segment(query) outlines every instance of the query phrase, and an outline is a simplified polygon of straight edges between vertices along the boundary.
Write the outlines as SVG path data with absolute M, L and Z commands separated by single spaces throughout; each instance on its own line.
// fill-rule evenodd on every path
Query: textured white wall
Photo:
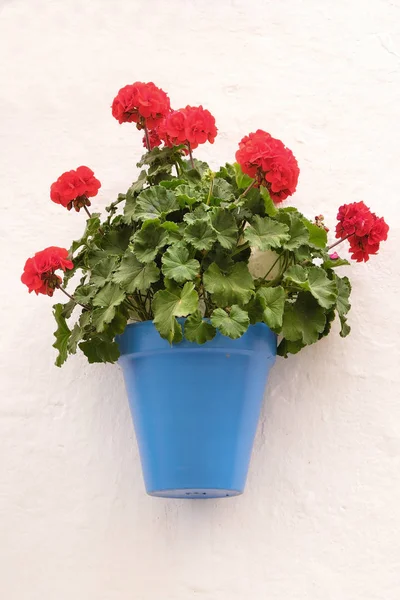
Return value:
M 400 4 L 399 0 L 285 0 L 197 0 L 2 0 L 0 19 L 0 164 L 2 229 L 0 451 L 0 596 L 8 600 L 186 600 L 193 597 L 208 600 L 397 600 L 400 596 L 400 502 L 399 293 L 399 203 Z M 268 386 L 246 493 L 236 499 L 200 501 L 160 500 L 144 495 L 139 460 L 120 370 L 112 366 L 88 366 L 82 356 L 73 357 L 61 371 L 53 366 L 51 298 L 30 296 L 18 280 L 26 257 L 48 245 L 66 245 L 83 229 L 83 214 L 68 213 L 48 200 L 48 186 L 62 171 L 87 163 L 104 184 L 94 204 L 102 208 L 130 185 L 140 151 L 140 138 L 133 126 L 120 126 L 111 116 L 109 105 L 120 87 L 135 80 L 152 80 L 170 93 L 173 104 L 203 103 L 216 117 L 220 133 L 215 144 L 196 153 L 216 165 L 233 157 L 238 139 L 259 126 L 282 138 L 298 157 L 302 172 L 295 204 L 310 216 L 322 212 L 333 226 L 338 203 L 363 199 L 391 224 L 390 239 L 369 264 L 353 267 L 353 335 L 344 341 L 335 335 L 287 360 L 278 360 Z

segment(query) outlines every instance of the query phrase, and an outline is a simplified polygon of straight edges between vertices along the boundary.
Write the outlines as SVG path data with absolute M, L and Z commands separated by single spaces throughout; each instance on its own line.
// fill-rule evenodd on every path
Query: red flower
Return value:
M 90 205 L 89 197 L 96 196 L 101 185 L 100 181 L 95 178 L 92 170 L 85 166 L 81 166 L 76 169 L 64 173 L 51 185 L 50 192 L 50 196 L 52 201 L 65 207 L 70 211 L 73 206 L 78 213 L 81 207 Z
M 268 133 L 258 129 L 255 133 L 251 133 L 240 141 L 239 145 L 239 149 L 236 153 L 236 159 L 241 167 L 242 171 L 251 177 L 257 178 L 260 185 L 265 185 L 268 189 L 274 202 L 279 203 L 295 192 L 299 175 L 299 169 L 298 164 L 292 152 L 279 140 L 274 138 Z
M 150 150 L 154 149 L 154 148 L 159 146 L 162 142 L 158 132 L 158 129 L 153 129 L 148 132 L 150 145 Z M 144 136 L 142 140 L 143 141 L 143 145 L 147 150 L 147 145 L 146 136 Z
M 378 244 L 382 241 L 386 241 L 389 229 L 389 227 L 384 220 L 384 218 L 379 218 L 374 215 L 375 219 L 371 229 L 369 233 L 369 244 Z
M 359 262 L 369 260 L 369 256 L 378 252 L 380 245 L 380 241 L 386 241 L 389 228 L 383 218 L 378 218 L 362 201 L 344 205 L 340 207 L 337 215 L 338 221 L 336 228 L 336 238 L 349 238 L 351 258 Z
M 188 106 L 184 109 L 185 113 L 185 134 L 187 142 L 190 143 L 191 148 L 194 149 L 200 144 L 207 142 L 213 143 L 217 134 L 217 129 L 215 123 L 215 119 L 207 109 L 203 109 L 203 106 L 195 107 Z
M 68 252 L 66 249 L 57 247 L 49 247 L 37 253 L 26 261 L 23 273 L 20 280 L 28 287 L 30 294 L 33 290 L 38 296 L 39 293 L 52 296 L 55 288 L 59 286 L 62 280 L 59 276 L 55 274 L 55 270 L 60 269 L 64 270 L 73 268 L 73 264 L 68 257 Z
M 355 234 L 360 237 L 369 234 L 374 222 L 375 216 L 365 204 L 361 201 L 348 204 L 340 207 L 337 215 L 338 223 L 336 227 L 336 237 L 341 238 L 350 235 Z
M 112 104 L 112 115 L 118 120 L 120 124 L 126 122 L 133 122 L 137 123 L 139 129 L 143 128 L 144 120 L 149 129 L 154 128 L 167 114 L 170 110 L 170 101 L 168 95 L 161 89 L 151 82 L 147 83 L 137 82 L 131 85 L 128 85 L 120 89 Z
M 379 243 L 374 244 L 370 244 L 369 236 L 367 235 L 360 237 L 354 235 L 349 238 L 351 258 L 359 262 L 368 262 L 370 254 L 377 254 L 379 247 Z
M 160 125 L 159 130 L 160 136 L 168 146 L 172 145 L 189 144 L 193 150 L 199 145 L 208 141 L 213 144 L 217 133 L 217 129 L 215 125 L 215 119 L 208 110 L 202 108 L 202 106 L 196 107 L 187 106 L 187 107 L 170 113 Z

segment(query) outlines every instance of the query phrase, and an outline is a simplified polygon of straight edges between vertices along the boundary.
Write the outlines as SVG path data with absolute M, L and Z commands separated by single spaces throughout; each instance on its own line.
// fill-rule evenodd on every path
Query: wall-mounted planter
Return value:
M 276 336 L 267 326 L 261 323 L 251 326 L 241 338 L 233 340 L 218 333 L 214 339 L 203 345 L 198 345 L 185 340 L 173 347 L 160 337 L 151 321 L 128 325 L 119 342 L 122 357 L 118 360 L 122 366 L 140 453 L 146 490 L 152 496 L 179 498 L 211 498 L 233 496 L 243 493 L 267 377 L 276 356 Z

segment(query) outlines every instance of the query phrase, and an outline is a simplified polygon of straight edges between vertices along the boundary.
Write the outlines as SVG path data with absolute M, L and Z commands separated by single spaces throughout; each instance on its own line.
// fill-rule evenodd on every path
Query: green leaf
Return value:
M 233 305 L 229 311 L 225 311 L 221 307 L 214 310 L 211 316 L 211 322 L 213 326 L 219 329 L 222 334 L 233 339 L 236 339 L 242 336 L 246 331 L 250 323 L 248 313 L 236 305 Z
M 98 262 L 92 269 L 90 280 L 90 283 L 97 287 L 101 287 L 105 285 L 111 278 L 113 272 L 116 267 L 117 257 L 113 256 L 107 256 L 107 257 Z
M 211 196 L 213 204 L 218 204 L 222 201 L 227 202 L 232 202 L 235 198 L 233 188 L 228 182 L 223 179 L 219 178 L 215 178 L 213 182 L 212 191 L 212 196 Z
M 200 196 L 193 186 L 185 184 L 179 186 L 175 189 L 175 193 L 181 207 L 190 206 L 201 200 Z
M 90 327 L 91 317 L 91 312 L 87 311 L 83 311 L 80 316 L 79 320 L 79 324 L 81 328 L 81 329 L 85 330 L 89 328 Z
M 147 174 L 145 170 L 142 170 L 139 175 L 138 180 L 132 183 L 132 184 L 127 191 L 127 192 L 126 196 L 128 201 L 133 198 L 141 192 L 147 180 Z
M 249 301 L 253 293 L 254 287 L 253 279 L 248 269 L 247 264 L 240 262 L 234 265 L 227 273 L 223 273 L 216 263 L 212 263 L 208 268 L 204 274 L 203 279 L 205 290 L 213 295 L 213 300 L 216 304 L 224 306 L 230 306 L 234 304 L 244 305 Z
M 217 232 L 212 227 L 209 221 L 204 219 L 198 219 L 187 225 L 187 226 L 184 232 L 184 237 L 185 241 L 190 243 L 196 250 L 210 250 L 217 238 Z
M 271 217 L 275 216 L 278 212 L 278 211 L 273 201 L 267 188 L 261 185 L 260 190 L 260 194 L 264 201 L 265 211 L 266 215 L 270 216 Z
M 221 208 L 215 208 L 211 218 L 211 223 L 217 234 L 217 240 L 222 247 L 227 249 L 231 249 L 236 245 L 237 241 L 238 230 L 234 216 L 228 210 Z
M 213 339 L 216 334 L 216 329 L 208 322 L 203 319 L 200 311 L 198 310 L 187 318 L 184 325 L 184 334 L 186 339 L 191 342 L 199 344 L 203 344 L 208 341 Z
M 305 218 L 300 219 L 307 229 L 309 233 L 309 239 L 308 244 L 313 247 L 323 249 L 327 246 L 327 233 L 325 229 L 314 224 Z
M 209 219 L 209 216 L 208 211 L 210 210 L 209 207 L 203 204 L 195 208 L 193 212 L 189 212 L 184 215 L 183 219 L 186 223 L 191 224 L 195 222 L 200 219 Z
M 76 353 L 77 345 L 78 343 L 82 338 L 84 334 L 79 324 L 80 323 L 75 323 L 74 327 L 72 328 L 70 337 L 69 338 L 67 346 L 68 350 L 69 353 L 74 354 Z
M 146 264 L 140 263 L 132 251 L 124 256 L 119 267 L 114 274 L 112 280 L 127 292 L 132 293 L 136 291 L 145 292 L 150 288 L 151 284 L 155 283 L 159 279 L 160 271 L 154 262 L 151 262 Z
M 293 251 L 294 253 L 296 262 L 302 262 L 306 261 L 311 263 L 313 258 L 310 247 L 306 245 L 303 245 Z
M 264 323 L 274 330 L 280 330 L 282 326 L 283 314 L 286 296 L 284 288 L 280 286 L 275 287 L 266 287 L 260 288 L 257 292 L 257 296 L 260 300 L 261 305 L 263 309 L 263 319 Z
M 63 306 L 62 316 L 66 318 L 67 319 L 71 317 L 73 311 L 77 305 L 75 304 L 77 303 L 72 300 L 71 300 L 66 303 Z
M 348 277 L 340 277 L 335 274 L 334 278 L 337 288 L 338 293 L 337 300 L 336 308 L 339 316 L 343 316 L 347 314 L 351 307 L 349 300 L 349 298 L 351 291 L 351 285 Z
M 160 249 L 168 243 L 168 232 L 162 228 L 158 219 L 144 222 L 141 229 L 133 235 L 133 250 L 138 260 L 144 263 L 153 261 Z
M 107 335 L 110 339 L 114 339 L 115 336 L 123 333 L 126 327 L 128 318 L 123 306 L 116 309 L 115 315 L 113 319 L 107 326 L 105 330 Z
M 302 340 L 303 344 L 311 344 L 317 341 L 321 332 L 325 329 L 326 318 L 324 310 L 317 302 L 311 294 L 302 291 L 294 303 L 286 302 L 284 312 L 283 319 L 282 334 L 287 340 L 292 341 Z
M 93 305 L 99 307 L 103 307 L 116 306 L 120 304 L 125 298 L 125 291 L 121 289 L 117 284 L 111 282 L 106 284 L 96 295 L 93 300 Z
M 127 248 L 132 234 L 132 227 L 128 226 L 123 226 L 118 229 L 115 229 L 108 232 L 103 236 L 99 245 L 103 252 L 109 255 L 114 256 L 118 256 L 123 254 Z M 100 258 L 104 258 L 104 255 Z
M 344 338 L 345 337 L 350 334 L 351 330 L 351 329 L 347 322 L 347 318 L 343 315 L 339 315 L 339 317 L 341 325 L 340 336 Z
M 278 346 L 277 350 L 277 354 L 286 358 L 288 357 L 288 354 L 297 354 L 301 349 L 305 347 L 306 343 L 305 345 L 301 340 L 290 341 L 285 338 L 283 338 Z
M 83 236 L 78 240 L 73 241 L 69 251 L 70 254 L 73 254 L 79 247 L 87 245 L 89 238 L 91 238 L 97 233 L 100 226 L 100 213 L 93 213 L 91 217 L 86 221 L 86 227 Z
M 301 219 L 300 213 L 295 209 L 292 211 L 288 211 L 285 209 L 280 209 L 276 217 L 280 223 L 287 225 L 289 229 L 289 236 L 283 245 L 284 248 L 288 250 L 294 250 L 304 244 L 307 244 L 309 240 L 309 233 L 307 228 L 304 224 Z
M 56 340 L 53 345 L 54 348 L 58 350 L 58 355 L 55 362 L 56 366 L 61 367 L 66 360 L 68 355 L 68 342 L 71 334 L 71 330 L 70 330 L 62 313 L 63 313 L 64 306 L 61 304 L 57 304 L 53 306 L 53 314 L 58 325 L 57 329 L 54 333 Z
M 289 239 L 288 231 L 289 229 L 287 225 L 278 222 L 268 217 L 263 218 L 257 215 L 253 218 L 252 225 L 248 226 L 244 233 L 244 238 L 249 242 L 252 247 L 256 247 L 263 251 L 273 248 L 279 248 L 285 241 Z
M 328 309 L 335 304 L 337 297 L 337 288 L 336 283 L 328 278 L 326 272 L 322 268 L 314 266 L 308 268 L 304 268 L 299 265 L 296 265 L 291 267 L 285 272 L 284 279 L 286 281 L 292 282 L 295 286 L 310 292 L 316 299 L 322 307 Z
M 74 294 L 74 299 L 81 304 L 85 304 L 90 303 L 94 296 L 97 291 L 97 287 L 93 285 L 88 284 L 79 286 L 75 289 Z
M 175 190 L 178 186 L 186 184 L 186 182 L 184 179 L 180 179 L 174 178 L 175 179 L 161 181 L 159 185 L 166 188 L 166 189 L 170 189 Z
M 124 301 L 126 293 L 119 286 L 114 283 L 107 283 L 93 299 L 93 305 L 98 308 L 95 309 L 92 314 L 92 321 L 97 331 L 101 332 L 105 330 L 105 325 L 111 322 L 115 315 L 116 307 Z
M 325 269 L 332 269 L 341 266 L 346 266 L 350 265 L 350 262 L 345 259 L 339 258 L 337 259 L 328 259 L 323 262 L 322 267 Z
M 137 199 L 135 208 L 134 219 L 137 220 L 145 221 L 159 218 L 162 219 L 167 215 L 179 209 L 179 204 L 174 192 L 159 185 L 157 185 L 147 189 L 140 193 Z
M 236 184 L 239 190 L 244 190 L 248 188 L 252 183 L 255 180 L 246 174 L 244 174 L 239 164 L 234 162 L 233 167 L 234 167 Z
M 305 268 L 299 265 L 294 265 L 285 271 L 284 277 L 285 281 L 289 281 L 293 283 L 297 286 L 301 287 L 309 292 L 308 278 L 308 274 Z
M 111 341 L 105 336 L 96 336 L 89 340 L 79 344 L 79 346 L 88 359 L 88 363 L 93 363 L 108 362 L 112 363 L 116 362 L 120 355 L 119 347 L 115 341 Z
M 181 326 L 177 322 L 175 317 L 183 317 L 198 310 L 198 295 L 194 288 L 193 283 L 187 282 L 182 289 L 175 286 L 165 290 L 161 290 L 156 293 L 153 300 L 154 323 L 161 336 L 166 339 L 171 343 L 181 341 L 182 337 L 182 333 Z
M 186 226 L 185 223 L 177 223 L 170 221 L 166 221 L 160 225 L 166 232 L 167 230 L 168 236 L 166 242 L 168 244 L 172 244 L 172 243 L 181 241 L 183 237 L 183 232 Z
M 190 257 L 189 250 L 182 244 L 175 244 L 166 251 L 162 258 L 162 272 L 167 278 L 172 279 L 179 283 L 194 279 L 200 270 L 200 263 L 196 260 Z
M 322 268 L 314 266 L 308 269 L 308 279 L 310 291 L 311 293 L 322 307 L 328 309 L 335 304 L 337 297 L 337 287 L 334 281 L 331 281 L 327 276 L 326 272 Z

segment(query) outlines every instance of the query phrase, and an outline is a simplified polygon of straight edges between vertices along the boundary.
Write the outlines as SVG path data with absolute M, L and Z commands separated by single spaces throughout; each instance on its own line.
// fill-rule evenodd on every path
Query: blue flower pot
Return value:
M 121 353 L 119 362 L 122 366 L 140 453 L 145 483 L 148 495 L 172 498 L 213 498 L 235 496 L 243 492 L 268 373 L 276 358 L 276 335 L 264 324 L 252 325 L 240 339 L 233 340 L 218 333 L 213 340 L 200 345 L 185 340 L 173 346 L 161 338 L 152 321 L 128 325 L 118 341 Z

